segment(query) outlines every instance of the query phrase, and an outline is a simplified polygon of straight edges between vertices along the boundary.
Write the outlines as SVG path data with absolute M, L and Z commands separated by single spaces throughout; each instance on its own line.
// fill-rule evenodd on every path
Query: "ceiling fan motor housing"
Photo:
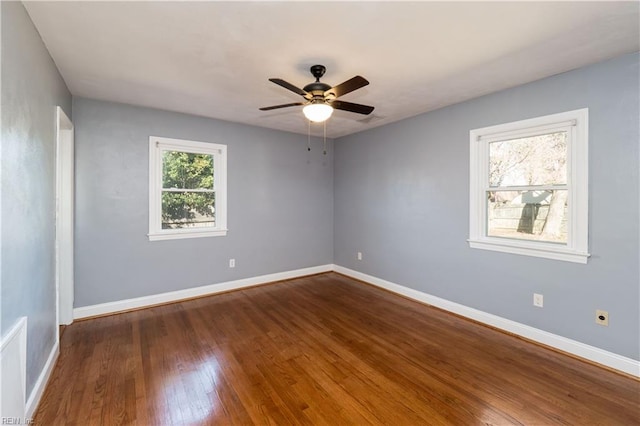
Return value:
M 319 82 L 314 82 L 304 86 L 303 90 L 315 96 L 318 95 L 323 96 L 324 92 L 332 88 L 331 87 L 331 86 L 325 83 Z M 315 92 L 319 92 L 320 93 L 315 93 Z
M 320 99 L 324 99 L 324 93 L 332 87 L 325 83 L 319 82 L 320 78 L 324 75 L 326 71 L 326 67 L 322 65 L 314 65 L 309 68 L 311 73 L 316 79 L 316 81 L 305 86 L 304 86 L 303 90 L 311 94 L 315 100 Z

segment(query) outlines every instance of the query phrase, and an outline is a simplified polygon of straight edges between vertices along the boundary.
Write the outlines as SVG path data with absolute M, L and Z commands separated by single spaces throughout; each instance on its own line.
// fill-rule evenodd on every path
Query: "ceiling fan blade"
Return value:
M 259 108 L 260 110 L 265 111 L 276 109 L 289 107 L 296 106 L 304 105 L 304 103 L 298 102 L 299 103 L 294 103 L 284 104 L 272 106 L 267 107 Z
M 371 113 L 374 109 L 374 107 L 365 105 L 347 102 L 338 100 L 335 100 L 329 103 L 335 109 L 343 110 L 356 113 L 367 115 Z
M 369 81 L 364 78 L 360 76 L 356 76 L 324 92 L 325 97 L 332 95 L 337 98 L 353 91 L 363 87 L 369 84 Z
M 304 97 L 310 97 L 311 95 L 307 92 L 291 84 L 284 80 L 277 78 L 272 78 L 268 80 L 295 93 L 300 95 Z

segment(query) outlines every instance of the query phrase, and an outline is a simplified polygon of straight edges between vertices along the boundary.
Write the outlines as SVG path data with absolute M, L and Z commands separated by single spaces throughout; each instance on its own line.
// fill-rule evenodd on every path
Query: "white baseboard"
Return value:
M 640 361 L 629 358 L 592 346 L 538 329 L 450 301 L 369 275 L 334 264 L 334 271 L 385 289 L 404 296 L 474 320 L 560 350 L 585 359 L 626 373 L 640 378 Z
M 404 296 L 474 320 L 591 361 L 640 378 L 640 361 L 629 358 L 592 346 L 469 307 L 347 268 L 337 265 L 322 265 L 313 267 L 271 274 L 188 289 L 136 298 L 76 308 L 74 310 L 74 319 L 78 319 L 114 313 L 223 292 L 283 280 L 332 271 L 366 282 Z
M 332 271 L 334 266 L 330 264 L 265 275 L 232 281 L 187 289 L 106 303 L 76 308 L 73 311 L 74 319 L 78 319 L 114 313 L 192 298 L 224 292 L 262 284 Z
M 26 418 L 33 418 L 34 415 L 45 389 L 47 383 L 51 375 L 59 354 L 59 342 L 56 340 L 45 365 L 38 378 L 26 404 Z

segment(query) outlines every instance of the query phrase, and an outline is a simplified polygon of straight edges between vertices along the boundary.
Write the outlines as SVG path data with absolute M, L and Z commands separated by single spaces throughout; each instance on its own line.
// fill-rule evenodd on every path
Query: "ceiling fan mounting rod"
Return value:
M 326 67 L 322 65 L 314 65 L 310 67 L 310 71 L 312 75 L 316 78 L 316 82 L 319 82 L 320 78 L 324 75 L 326 71 Z

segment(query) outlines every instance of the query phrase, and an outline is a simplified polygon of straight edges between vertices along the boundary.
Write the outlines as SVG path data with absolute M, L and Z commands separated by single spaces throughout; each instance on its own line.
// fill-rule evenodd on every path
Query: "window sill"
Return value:
M 226 236 L 228 230 L 224 229 L 220 230 L 211 231 L 213 230 L 203 231 L 182 231 L 161 232 L 151 233 L 147 234 L 150 241 L 156 241 L 178 239 L 194 238 L 209 237 Z
M 586 264 L 590 254 L 564 248 L 560 247 L 551 247 L 548 245 L 543 246 L 527 244 L 528 242 L 496 240 L 473 240 L 469 239 L 468 241 L 471 248 L 481 249 L 501 252 L 529 256 L 544 258 L 563 261 Z

